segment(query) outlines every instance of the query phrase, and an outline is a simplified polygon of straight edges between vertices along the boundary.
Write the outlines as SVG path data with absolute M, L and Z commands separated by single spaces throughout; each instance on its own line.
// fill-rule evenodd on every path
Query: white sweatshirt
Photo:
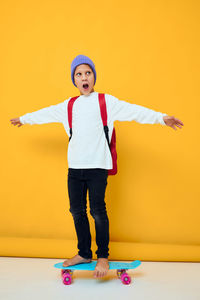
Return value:
M 109 147 L 105 135 L 100 110 L 98 96 L 98 92 L 93 92 L 88 95 L 80 95 L 74 102 L 72 113 L 72 137 L 68 146 L 68 153 L 67 155 L 69 168 L 97 168 L 112 169 L 112 159 Z M 154 124 L 159 123 L 163 125 L 166 125 L 163 119 L 167 114 L 155 111 L 145 107 L 120 100 L 113 96 L 105 93 L 106 106 L 107 108 L 107 123 L 109 130 L 109 141 L 111 141 L 114 121 L 135 121 L 144 124 Z M 58 104 L 50 106 L 31 113 L 28 113 L 20 117 L 20 122 L 23 124 L 42 124 L 56 122 L 63 123 L 67 135 L 70 136 L 67 108 L 67 106 L 71 97 Z M 116 143 L 117 141 L 117 131 L 116 133 Z

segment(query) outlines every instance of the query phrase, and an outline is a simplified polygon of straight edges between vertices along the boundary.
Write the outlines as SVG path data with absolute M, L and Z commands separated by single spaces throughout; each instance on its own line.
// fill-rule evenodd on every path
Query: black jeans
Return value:
M 88 218 L 87 215 L 87 188 L 89 192 L 90 212 L 95 221 L 96 237 L 96 243 L 98 247 L 97 251 L 95 253 L 97 254 L 97 258 L 108 258 L 109 254 L 109 250 L 108 246 L 109 242 L 109 222 L 106 209 L 105 199 L 105 192 L 107 184 L 108 170 L 99 168 L 84 169 L 80 169 L 68 168 L 68 191 L 70 203 L 70 208 L 69 210 L 73 216 L 78 242 L 79 255 L 85 258 L 92 258 L 91 243 L 91 236 Z

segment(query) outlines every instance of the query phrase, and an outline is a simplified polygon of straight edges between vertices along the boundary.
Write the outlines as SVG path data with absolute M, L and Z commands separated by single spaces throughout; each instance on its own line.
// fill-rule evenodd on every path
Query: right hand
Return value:
M 18 125 L 18 127 L 23 126 L 21 125 L 25 125 L 21 123 L 19 118 L 12 118 L 14 119 L 11 119 L 10 118 L 11 124 L 15 125 L 13 126 Z

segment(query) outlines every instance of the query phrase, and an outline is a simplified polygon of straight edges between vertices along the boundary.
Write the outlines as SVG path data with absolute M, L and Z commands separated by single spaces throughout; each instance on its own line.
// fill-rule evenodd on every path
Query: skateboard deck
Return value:
M 93 261 L 89 263 L 83 263 L 71 266 L 65 267 L 64 267 L 62 262 L 60 263 L 56 263 L 53 267 L 61 269 L 61 274 L 63 282 L 65 285 L 69 285 L 72 283 L 72 279 L 73 271 L 76 270 L 94 271 L 97 263 L 97 261 Z M 111 269 L 117 270 L 117 274 L 118 278 L 122 281 L 123 284 L 130 284 L 131 280 L 131 277 L 127 274 L 126 270 L 130 269 L 134 269 L 141 265 L 141 261 L 137 260 L 134 261 L 129 263 L 119 262 L 114 262 L 110 261 L 109 264 L 109 270 L 113 270 Z

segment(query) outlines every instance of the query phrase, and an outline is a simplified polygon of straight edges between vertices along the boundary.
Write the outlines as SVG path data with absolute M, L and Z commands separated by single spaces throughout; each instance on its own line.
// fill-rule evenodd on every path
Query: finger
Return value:
M 172 125 L 171 127 L 175 130 L 178 130 L 175 128 L 176 127 Z
M 179 123 L 180 124 L 184 126 L 183 122 L 181 120 L 177 119 L 176 119 Z

